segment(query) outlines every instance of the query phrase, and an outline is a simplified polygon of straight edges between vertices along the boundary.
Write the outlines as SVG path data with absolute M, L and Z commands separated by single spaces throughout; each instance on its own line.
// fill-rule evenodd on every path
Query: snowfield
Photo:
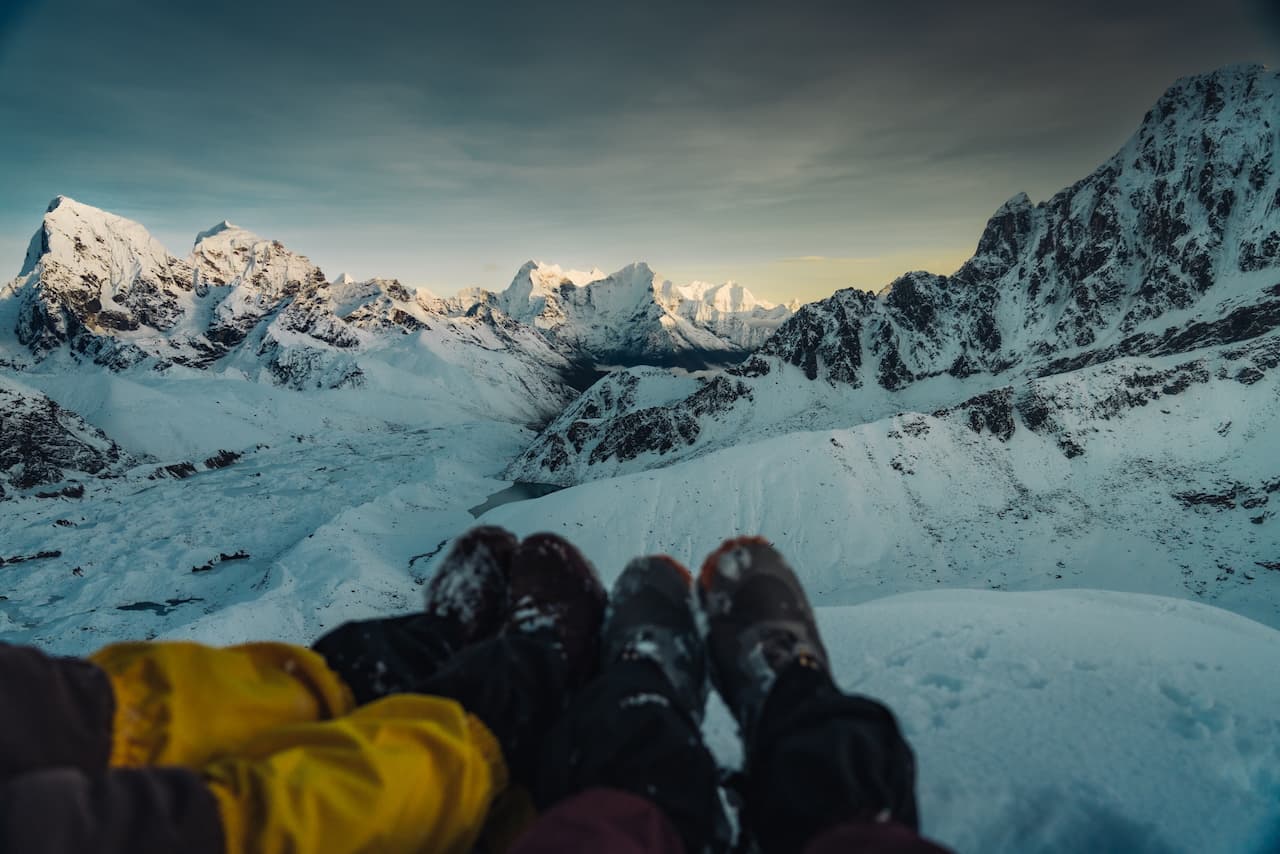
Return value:
M 856 607 L 819 608 L 819 620 L 842 687 L 880 699 L 894 709 L 917 755 L 923 831 L 962 852 L 1124 852 L 1130 854 L 1177 852 L 1273 853 L 1280 848 L 1280 632 L 1208 606 L 1152 596 L 1084 591 L 1013 593 L 951 590 L 895 596 Z M 727 714 L 714 710 L 705 726 L 714 749 L 731 759 L 738 749 Z

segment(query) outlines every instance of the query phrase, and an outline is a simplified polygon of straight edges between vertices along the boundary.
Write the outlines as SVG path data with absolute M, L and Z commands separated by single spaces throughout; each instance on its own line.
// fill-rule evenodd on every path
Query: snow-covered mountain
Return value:
M 698 385 L 663 378 L 649 382 L 642 401 L 626 394 L 637 374 L 615 375 L 573 404 L 508 471 L 516 479 L 569 483 L 664 465 L 751 438 L 869 421 L 912 409 L 929 413 L 1002 386 L 1031 389 L 1038 379 L 1127 358 L 1162 357 L 1274 336 L 1280 324 L 1280 180 L 1277 135 L 1280 130 L 1280 76 L 1259 66 L 1238 66 L 1179 81 L 1161 98 L 1123 149 L 1093 174 L 1037 206 L 1019 194 L 992 216 L 971 259 L 952 277 L 910 272 L 876 294 L 849 289 L 803 307 L 743 363 Z M 1271 356 L 1259 356 L 1256 364 L 1236 364 L 1242 383 L 1255 381 L 1275 366 Z
M 537 330 L 481 305 L 468 312 L 456 301 L 442 300 L 427 291 L 412 292 L 393 279 L 356 282 L 347 277 L 331 282 L 305 257 L 226 222 L 200 234 L 188 258 L 173 257 L 140 225 L 62 196 L 52 202 L 29 249 L 20 275 L 0 293 L 0 325 L 14 331 L 16 340 L 0 340 L 0 353 L 8 364 L 38 373 L 75 372 L 84 361 L 114 370 L 191 368 L 236 374 L 297 389 L 346 387 L 372 382 L 407 390 L 426 387 L 495 417 L 545 422 L 576 394 L 570 384 L 582 381 L 582 368 L 573 354 Z
M 268 241 L 226 221 L 198 235 L 191 254 L 195 277 L 194 284 L 201 296 L 212 296 L 216 304 L 205 330 L 206 338 L 222 347 L 229 348 L 241 342 L 262 318 L 276 310 L 286 298 L 313 290 L 325 284 L 325 275 L 306 258 L 291 252 L 277 241 Z
M 761 345 L 795 310 L 795 306 L 779 306 L 755 298 L 748 290 L 734 283 L 715 285 L 699 282 L 680 286 L 661 278 L 644 263 L 635 263 L 607 276 L 598 269 L 584 273 L 530 260 L 518 272 L 506 290 L 498 293 L 472 289 L 465 294 L 468 299 L 500 308 L 506 315 L 534 326 L 602 365 L 661 365 L 695 369 L 735 363 Z
M 192 314 L 198 301 L 191 262 L 171 256 L 141 225 L 60 196 L 50 204 L 41 227 L 32 239 L 18 278 L 6 289 L 16 302 L 8 314 L 16 316 L 16 337 L 39 360 L 64 347 L 101 364 L 121 370 L 151 356 L 191 364 L 214 355 L 206 340 L 191 336 L 181 323 Z

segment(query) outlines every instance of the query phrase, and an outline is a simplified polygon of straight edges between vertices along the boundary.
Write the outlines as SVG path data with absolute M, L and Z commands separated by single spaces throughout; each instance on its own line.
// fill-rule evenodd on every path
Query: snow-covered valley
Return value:
M 190 638 L 220 645 L 259 638 L 306 642 L 344 620 L 414 610 L 438 557 L 495 494 L 479 522 L 563 534 L 582 548 L 609 582 L 634 555 L 663 551 L 694 565 L 728 535 L 763 533 L 793 561 L 818 606 L 841 682 L 893 705 L 918 751 L 924 830 L 963 851 L 1271 851 L 1280 845 L 1280 260 L 1280 75 L 1251 66 L 1180 81 L 1150 114 L 1128 147 L 1092 176 L 1040 206 L 1018 196 L 994 215 L 973 259 L 951 278 L 910 273 L 876 296 L 850 290 L 801 308 L 760 303 L 737 285 L 671 284 L 640 263 L 610 275 L 525 264 L 507 290 L 440 297 L 387 280 L 328 279 L 303 256 L 226 223 L 200 235 L 189 257 L 173 257 L 138 225 L 61 197 L 48 210 L 19 274 L 0 294 L 0 639 L 75 655 L 126 638 Z M 739 748 L 723 708 L 714 708 L 705 729 L 729 765 Z M 565 487 L 545 496 L 496 504 L 514 480 Z M 598 366 L 623 365 L 592 385 Z

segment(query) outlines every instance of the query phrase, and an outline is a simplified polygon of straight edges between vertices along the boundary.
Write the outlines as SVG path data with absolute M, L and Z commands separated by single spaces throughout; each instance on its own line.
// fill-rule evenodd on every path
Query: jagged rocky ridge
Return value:
M 760 344 L 792 310 L 757 301 L 739 285 L 676 285 L 659 280 L 645 264 L 632 265 L 614 274 L 565 274 L 557 267 L 529 262 L 501 294 L 474 289 L 450 300 L 382 278 L 359 283 L 345 276 L 332 282 L 307 258 L 225 221 L 199 235 L 188 258 L 172 257 L 141 225 L 60 196 L 51 204 L 30 247 L 20 275 L 8 288 L 17 301 L 14 329 L 29 358 L 39 363 L 62 350 L 119 371 L 141 363 L 207 368 L 231 359 L 243 371 L 259 363 L 275 381 L 296 388 L 350 386 L 363 381 L 357 354 L 380 345 L 386 336 L 421 334 L 444 343 L 506 349 L 526 374 L 538 374 L 550 416 L 572 395 L 556 385 L 586 386 L 598 376 L 593 364 L 678 364 L 700 368 L 710 361 L 731 364 Z
M 567 383 L 575 377 L 572 356 L 536 330 L 479 307 L 472 311 L 423 291 L 412 292 L 393 279 L 356 282 L 345 276 L 331 283 L 307 258 L 226 222 L 199 235 L 190 256 L 182 260 L 169 254 L 141 225 L 60 196 L 52 203 L 29 250 L 21 274 L 7 289 L 17 339 L 27 352 L 12 354 L 10 362 L 41 364 L 62 354 L 122 371 L 141 364 L 162 370 L 171 364 L 204 369 L 229 367 L 294 388 L 339 388 L 364 382 L 361 359 L 417 332 L 417 344 L 451 364 L 491 365 L 481 377 L 511 374 L 521 395 L 532 394 L 542 418 L 551 415 L 574 395 Z M 484 349 L 469 360 L 467 350 Z
M 748 290 L 732 282 L 719 285 L 697 282 L 681 286 L 659 277 L 646 263 L 635 263 L 607 276 L 597 269 L 590 272 L 564 271 L 559 267 L 530 261 L 521 268 L 508 288 L 499 294 L 476 289 L 463 294 L 465 301 L 494 306 L 511 317 L 534 326 L 590 361 L 606 365 L 657 365 L 697 369 L 734 364 L 759 347 L 795 310 L 795 305 L 783 306 L 756 299 Z
M 1036 206 L 1023 194 L 1002 205 L 985 228 L 974 256 L 953 276 L 909 272 L 875 295 L 850 288 L 799 309 L 753 356 L 694 390 L 675 384 L 651 388 L 642 405 L 627 399 L 625 373 L 573 403 L 508 470 L 511 478 L 569 483 L 665 464 L 754 436 L 855 423 L 910 409 L 945 409 L 984 391 L 1131 357 L 1161 357 L 1258 339 L 1280 328 L 1280 184 L 1276 157 L 1280 127 L 1280 76 L 1259 66 L 1239 66 L 1181 80 L 1160 99 L 1122 150 L 1090 176 Z M 1246 379 L 1270 369 L 1266 357 L 1239 369 Z
M 83 480 L 118 475 L 135 463 L 130 456 L 104 434 L 41 393 L 0 376 L 0 499 L 19 493 L 55 486 L 54 490 L 43 490 L 41 497 L 77 497 L 83 493 Z

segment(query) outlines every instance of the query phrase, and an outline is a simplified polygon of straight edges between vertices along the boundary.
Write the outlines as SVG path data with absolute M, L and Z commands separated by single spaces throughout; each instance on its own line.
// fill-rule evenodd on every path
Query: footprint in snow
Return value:
M 924 675 L 920 680 L 921 685 L 939 688 L 952 693 L 960 693 L 965 687 L 965 682 L 955 677 L 944 674 L 935 674 Z

